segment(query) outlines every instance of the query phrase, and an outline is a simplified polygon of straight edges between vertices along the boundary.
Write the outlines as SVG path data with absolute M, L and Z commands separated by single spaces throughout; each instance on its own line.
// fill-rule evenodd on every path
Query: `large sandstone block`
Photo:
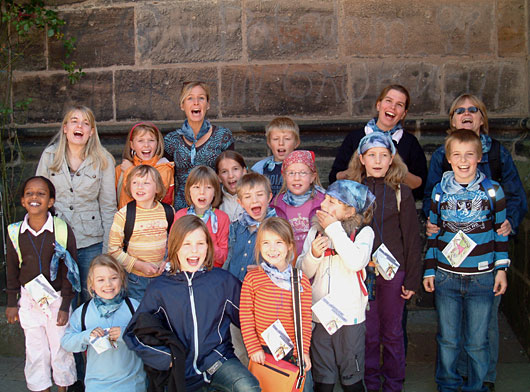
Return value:
M 134 65 L 135 61 L 134 14 L 134 7 L 126 7 L 124 8 L 113 8 L 83 9 L 61 13 L 60 15 L 66 22 L 63 31 L 67 37 L 76 37 L 76 50 L 67 61 L 76 61 L 82 68 L 105 67 L 115 65 Z M 62 69 L 61 62 L 64 58 L 64 48 L 62 44 L 54 40 L 49 40 L 50 62 L 50 69 Z
M 180 109 L 179 96 L 184 82 L 198 80 L 206 82 L 210 88 L 210 109 L 207 117 L 216 117 L 218 113 L 217 69 L 213 68 L 194 69 L 190 68 L 166 69 L 167 70 L 158 69 L 134 71 L 128 70 L 116 71 L 115 75 L 116 107 L 116 120 L 182 120 L 186 117 Z
M 76 85 L 71 85 L 64 73 L 49 75 L 34 75 L 23 77 L 19 77 L 14 81 L 13 92 L 14 100 L 28 98 L 32 99 L 29 110 L 25 112 L 15 111 L 15 122 L 20 123 L 41 123 L 60 122 L 66 110 L 74 105 L 84 105 L 90 107 L 94 112 L 97 121 L 107 121 L 113 119 L 112 82 L 112 72 L 101 72 L 99 73 L 87 73 Z
M 469 92 L 482 98 L 489 112 L 501 114 L 523 115 L 527 107 L 527 97 L 524 80 L 528 80 L 528 72 L 523 61 L 513 60 L 515 61 L 477 62 L 468 62 L 449 63 L 444 66 L 444 89 L 443 94 L 444 112 L 447 113 L 452 102 L 458 95 Z
M 41 30 L 33 29 L 29 34 L 27 38 L 19 40 L 18 39 L 13 42 L 11 57 L 12 61 L 11 65 L 15 71 L 40 71 L 46 69 L 45 44 L 45 31 Z M 4 31 L 1 31 L 0 42 L 7 41 L 7 37 L 4 35 Z M 0 63 L 4 64 L 3 58 Z M 4 53 L 2 49 L 2 57 Z
M 257 115 L 262 116 L 295 115 L 300 116 L 339 116 L 348 114 L 346 84 L 347 86 L 347 73 L 346 66 L 334 64 L 284 64 L 280 65 L 232 66 L 223 67 L 221 74 L 223 116 L 235 116 L 240 117 Z
M 138 49 L 140 60 L 143 64 L 158 64 L 221 61 L 229 61 L 241 59 L 242 42 L 241 33 L 241 0 L 201 0 L 197 1 L 181 0 L 164 4 L 149 3 L 137 8 L 137 27 Z
M 437 114 L 440 110 L 440 70 L 438 65 L 427 62 L 384 60 L 357 61 L 350 65 L 351 71 L 352 100 L 353 104 L 353 116 L 371 116 L 375 114 L 375 106 L 378 95 L 385 86 L 392 84 L 400 84 L 407 88 L 411 97 L 411 104 L 409 108 L 409 114 L 415 115 L 420 114 Z
M 526 50 L 526 41 L 529 36 L 525 24 L 525 0 L 499 0 L 497 3 L 497 24 L 498 46 L 499 56 L 524 55 Z M 528 7 L 529 2 L 526 2 Z
M 495 22 L 495 0 L 477 0 L 470 2 L 455 0 L 440 1 L 436 0 L 398 0 L 383 2 L 376 0 L 343 0 L 344 14 L 344 23 L 341 29 L 346 55 L 406 55 L 420 56 L 429 55 L 456 55 L 491 54 L 494 47 L 493 27 Z
M 333 0 L 309 0 L 301 2 L 290 2 L 274 0 L 263 1 L 259 0 L 253 0 L 246 3 L 246 33 L 249 59 L 265 60 L 272 59 L 312 59 L 335 58 L 337 54 L 338 43 L 337 28 L 338 23 Z

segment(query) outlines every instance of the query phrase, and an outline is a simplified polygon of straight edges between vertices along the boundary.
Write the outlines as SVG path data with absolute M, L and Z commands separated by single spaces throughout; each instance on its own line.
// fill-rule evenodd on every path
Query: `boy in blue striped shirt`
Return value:
M 435 292 L 435 300 L 438 318 L 438 356 L 436 374 L 436 381 L 440 391 L 463 389 L 469 391 L 488 391 L 483 384 L 488 369 L 489 353 L 487 342 L 488 325 L 494 296 L 503 294 L 507 288 L 506 270 L 509 265 L 507 237 L 495 233 L 506 218 L 504 191 L 497 182 L 489 180 L 476 168 L 482 156 L 481 140 L 474 132 L 467 130 L 457 130 L 446 139 L 445 146 L 446 156 L 453 170 L 444 173 L 441 182 L 433 189 L 429 219 L 441 228 L 439 232 L 429 236 L 423 283 L 427 292 Z M 470 361 L 466 385 L 456 369 L 461 347 L 465 350 Z

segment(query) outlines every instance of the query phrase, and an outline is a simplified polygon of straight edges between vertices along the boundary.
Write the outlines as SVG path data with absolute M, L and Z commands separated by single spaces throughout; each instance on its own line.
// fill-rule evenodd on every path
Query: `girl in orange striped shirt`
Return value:
M 265 352 L 275 351 L 277 359 L 283 355 L 283 359 L 296 363 L 296 358 L 300 355 L 296 352 L 294 321 L 290 278 L 292 271 L 291 261 L 293 261 L 295 245 L 293 230 L 284 218 L 272 217 L 265 220 L 259 227 L 256 239 L 255 258 L 260 268 L 249 270 L 243 282 L 240 303 L 240 312 L 241 330 L 246 348 L 251 360 L 261 364 L 265 363 Z M 311 336 L 311 303 L 312 299 L 310 282 L 301 272 L 301 299 L 303 342 L 303 359 L 307 372 L 311 366 L 309 351 Z M 293 345 L 288 345 L 279 356 L 277 347 L 272 348 L 268 347 L 265 338 L 271 326 L 276 330 L 283 328 Z M 312 390 L 309 372 L 303 390 Z

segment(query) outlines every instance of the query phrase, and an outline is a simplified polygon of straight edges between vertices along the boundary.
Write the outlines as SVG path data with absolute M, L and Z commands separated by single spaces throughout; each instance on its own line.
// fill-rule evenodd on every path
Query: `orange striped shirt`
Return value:
M 246 348 L 249 355 L 256 353 L 267 345 L 260 334 L 279 318 L 288 335 L 295 346 L 293 354 L 297 357 L 292 300 L 291 292 L 280 288 L 273 283 L 262 268 L 258 268 L 247 273 L 242 286 L 240 302 L 240 314 L 241 330 Z M 304 274 L 301 281 L 302 286 L 301 301 L 303 332 L 303 345 L 304 353 L 309 353 L 312 329 L 311 321 L 312 313 L 311 309 L 312 303 L 311 284 Z

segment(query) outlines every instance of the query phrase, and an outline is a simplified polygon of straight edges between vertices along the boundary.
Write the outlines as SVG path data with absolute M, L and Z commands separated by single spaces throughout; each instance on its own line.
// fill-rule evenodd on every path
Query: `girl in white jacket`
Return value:
M 313 320 L 316 324 L 313 334 L 311 346 L 311 360 L 313 364 L 314 388 L 316 392 L 333 391 L 335 381 L 338 375 L 344 392 L 364 391 L 363 379 L 364 371 L 365 311 L 368 300 L 366 288 L 364 284 L 365 269 L 370 259 L 374 237 L 374 231 L 367 225 L 372 219 L 374 196 L 366 186 L 350 180 L 339 180 L 332 184 L 326 192 L 325 200 L 321 203 L 321 210 L 317 211 L 315 224 L 308 233 L 301 258 L 303 271 L 313 282 Z

